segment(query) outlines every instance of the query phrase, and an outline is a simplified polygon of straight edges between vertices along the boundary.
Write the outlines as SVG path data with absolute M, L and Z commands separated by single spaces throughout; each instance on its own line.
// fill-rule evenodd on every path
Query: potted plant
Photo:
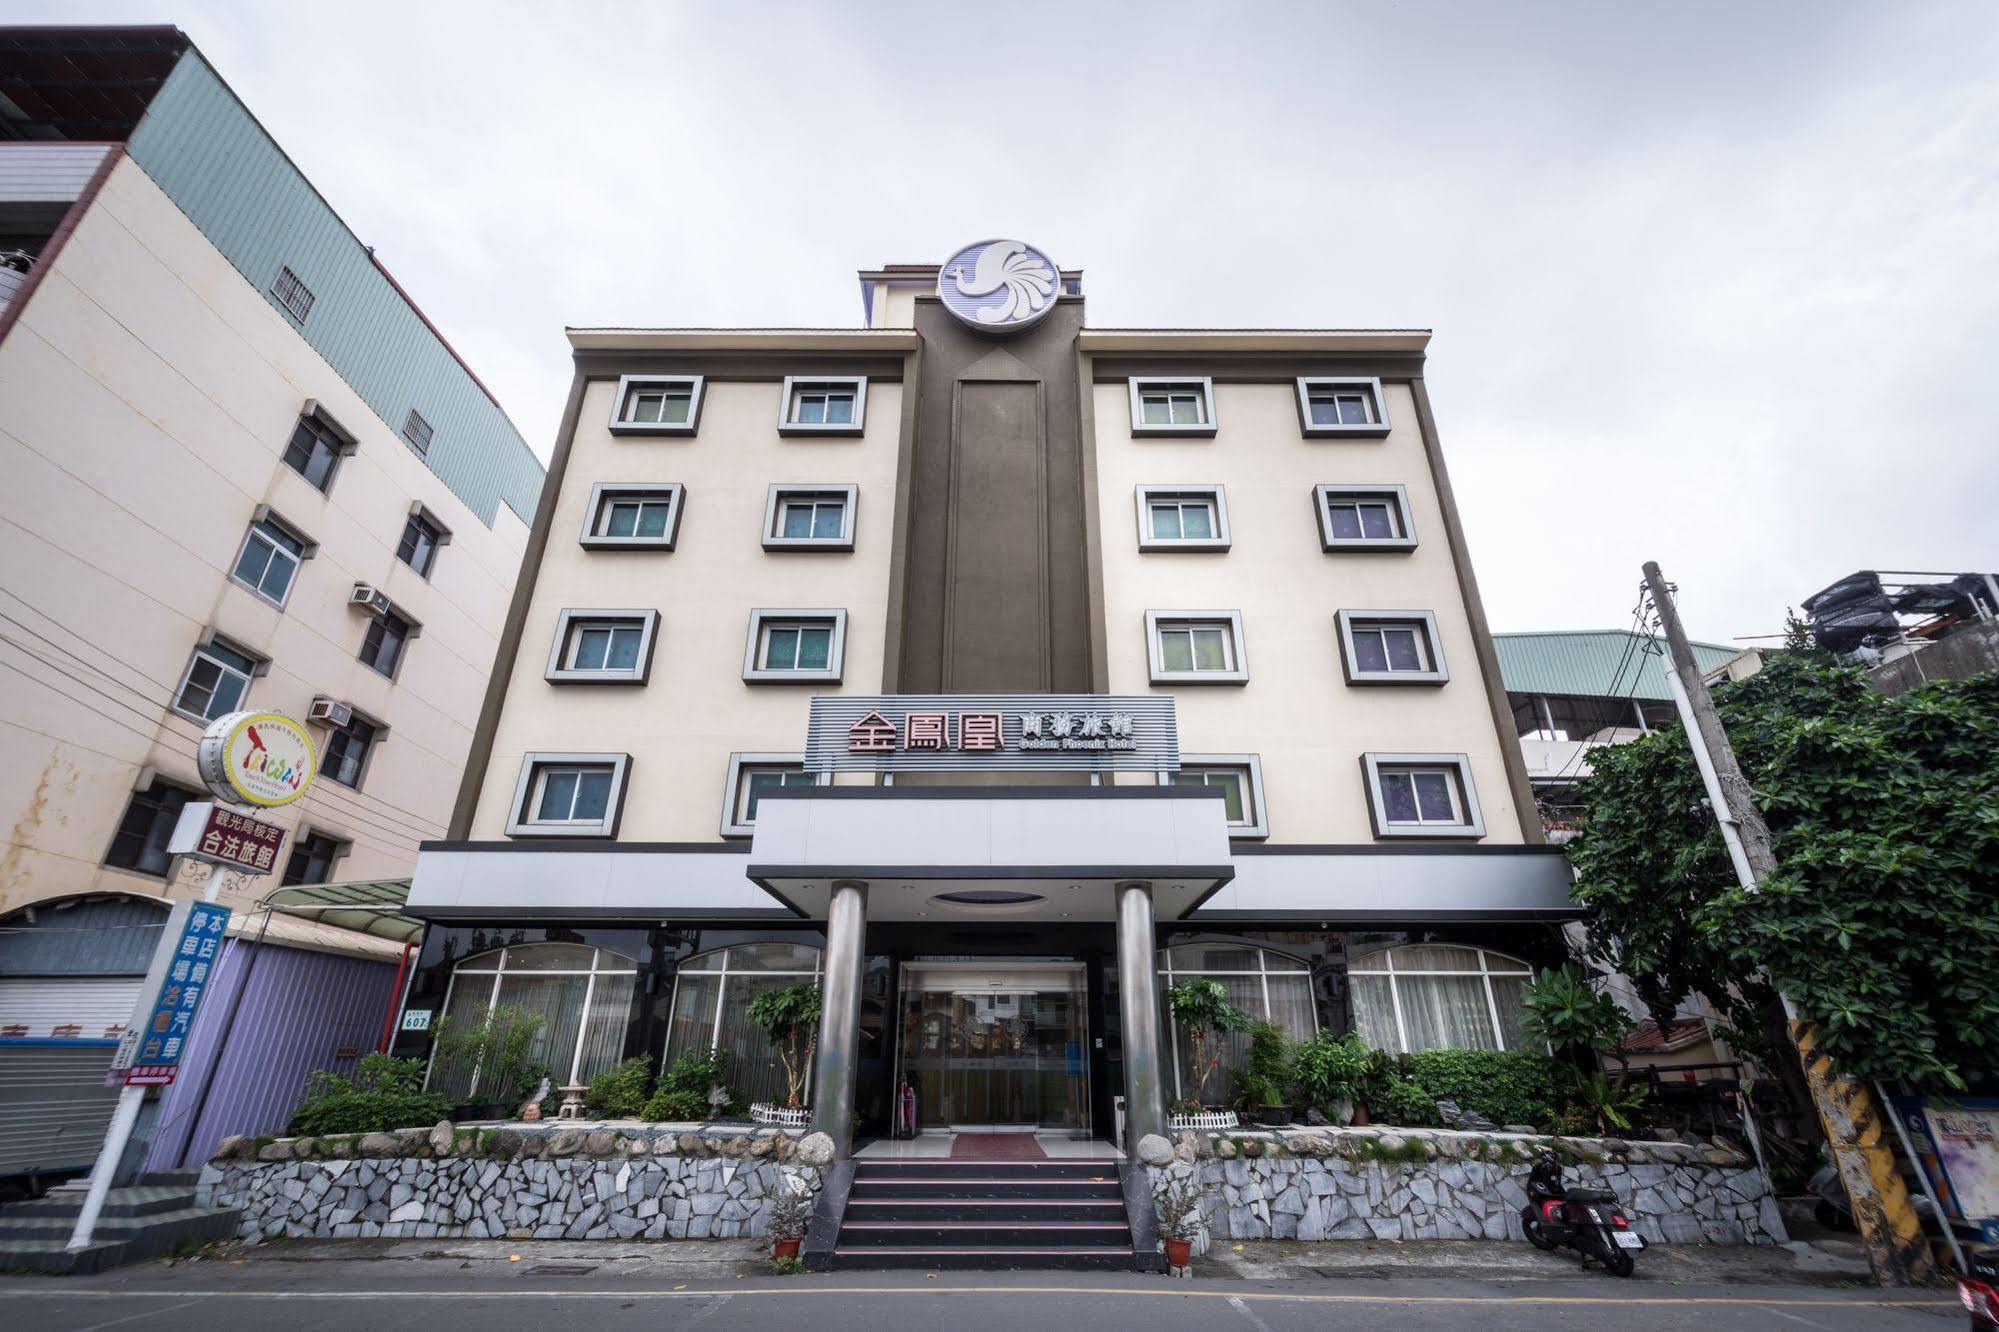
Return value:
M 1568 963 L 1559 969 L 1545 971 L 1526 986 L 1523 998 L 1523 1026 L 1540 1038 L 1565 1062 L 1570 1109 L 1580 1110 L 1600 1134 L 1624 1133 L 1632 1128 L 1632 1116 L 1646 1101 L 1646 1088 L 1630 1086 L 1631 1068 L 1622 1048 L 1635 1023 L 1610 995 L 1598 992 L 1581 970 Z M 1604 1071 L 1603 1060 L 1614 1059 L 1620 1067 L 1614 1079 Z
M 1227 1033 L 1243 1029 L 1252 1019 L 1229 1001 L 1226 988 L 1220 981 L 1210 978 L 1195 978 L 1177 984 L 1168 992 L 1168 1002 L 1174 1018 L 1188 1038 L 1191 1048 L 1192 1094 L 1190 1098 L 1198 1112 L 1204 1109 L 1208 1079 L 1221 1062 L 1222 1039 Z
M 1262 1020 L 1251 1023 L 1245 1064 L 1237 1079 L 1243 1101 L 1253 1112 L 1257 1121 L 1269 1125 L 1283 1125 L 1292 1122 L 1287 1090 L 1292 1082 L 1292 1059 L 1289 1051 L 1290 1043 L 1283 1029 L 1273 1021 Z
M 1376 1054 L 1356 1031 L 1336 1038 L 1323 1030 L 1297 1048 L 1293 1064 L 1296 1086 L 1306 1104 L 1323 1109 L 1335 1122 L 1361 1124 L 1368 1122 L 1367 1092 L 1375 1077 Z
M 509 1007 L 492 1010 L 476 1023 L 445 1021 L 435 1036 L 436 1064 L 454 1069 L 469 1068 L 474 1099 L 469 1096 L 459 1111 L 465 1119 L 507 1119 L 538 1084 L 527 1083 L 528 1075 L 540 1068 L 532 1053 L 546 1021 L 545 1015 Z
M 810 1221 L 813 1195 L 810 1186 L 804 1179 L 788 1172 L 781 1177 L 781 1184 L 773 1199 L 769 1227 L 773 1258 L 779 1263 L 796 1258 Z
M 1169 1264 L 1173 1268 L 1185 1268 L 1191 1262 L 1191 1246 L 1201 1229 L 1200 1194 L 1192 1171 L 1168 1173 L 1155 1194 L 1159 1231 Z
M 788 1096 L 783 1112 L 764 1103 L 751 1106 L 753 1119 L 801 1126 L 806 1118 L 801 1098 L 816 1043 L 816 1036 L 822 1013 L 822 993 L 817 983 L 801 982 L 757 995 L 748 1006 L 747 1015 L 759 1027 L 777 1051 L 786 1076 Z

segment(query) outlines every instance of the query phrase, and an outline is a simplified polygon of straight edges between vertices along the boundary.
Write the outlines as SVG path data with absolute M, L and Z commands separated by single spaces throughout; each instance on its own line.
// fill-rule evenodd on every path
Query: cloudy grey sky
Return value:
M 5 2 L 15 20 L 177 22 L 495 390 L 536 450 L 547 455 L 568 378 L 564 324 L 841 325 L 860 319 L 856 268 L 937 258 L 979 235 L 1020 235 L 1085 273 L 1090 322 L 1100 326 L 1421 326 L 1433 328 L 1430 382 L 1495 629 L 1625 626 L 1644 559 L 1662 561 L 1697 637 L 1775 633 L 1787 606 L 1853 568 L 1993 569 L 1999 481 L 1999 3 L 1700 3 L 1006 4 L 211 3 Z

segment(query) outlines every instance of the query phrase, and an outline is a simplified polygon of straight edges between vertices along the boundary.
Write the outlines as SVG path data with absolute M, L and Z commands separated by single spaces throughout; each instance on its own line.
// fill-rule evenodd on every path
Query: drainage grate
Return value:
M 553 1264 L 545 1263 L 536 1265 L 528 1269 L 528 1275 L 563 1276 L 585 1276 L 596 1270 L 595 1265 L 573 1264 Z

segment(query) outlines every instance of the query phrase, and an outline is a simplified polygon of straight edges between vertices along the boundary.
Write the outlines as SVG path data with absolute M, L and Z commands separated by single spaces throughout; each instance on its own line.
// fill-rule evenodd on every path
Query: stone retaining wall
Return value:
M 1193 1251 L 1203 1253 L 1213 1240 L 1462 1239 L 1523 1239 L 1519 1219 L 1531 1157 L 1552 1143 L 1565 1161 L 1565 1183 L 1614 1191 L 1636 1230 L 1652 1243 L 1780 1244 L 1788 1239 L 1766 1176 L 1752 1162 L 1727 1149 L 1680 1144 L 1423 1130 L 1327 1130 L 1234 1136 L 1179 1134 L 1174 1142 L 1152 1135 L 1138 1144 L 1155 1196 L 1169 1178 L 1195 1178 L 1200 1185 L 1201 1223 Z
M 314 1139 L 228 1140 L 200 1175 L 198 1204 L 242 1209 L 244 1238 L 442 1237 L 568 1239 L 724 1238 L 758 1236 L 767 1231 L 773 1198 L 787 1187 L 816 1191 L 833 1146 L 823 1134 L 803 1138 L 777 1130 L 689 1132 L 561 1128 L 464 1129 L 441 1123 L 435 1130 Z

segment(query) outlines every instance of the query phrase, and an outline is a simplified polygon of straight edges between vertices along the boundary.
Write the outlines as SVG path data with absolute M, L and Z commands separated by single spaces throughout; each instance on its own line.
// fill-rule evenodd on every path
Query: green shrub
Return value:
M 291 1117 L 287 1133 L 296 1136 L 363 1133 L 432 1125 L 446 1117 L 450 1104 L 446 1096 L 422 1091 L 423 1063 L 415 1059 L 397 1059 L 381 1053 L 370 1053 L 360 1060 L 351 1078 L 317 1069 L 308 1076 L 304 1098 Z
M 1258 1108 L 1285 1105 L 1291 1082 L 1290 1043 L 1282 1027 L 1270 1021 L 1255 1021 L 1250 1025 L 1245 1064 L 1238 1074 L 1239 1098 L 1244 1105 Z
M 1377 1056 L 1356 1031 L 1337 1038 L 1323 1030 L 1297 1047 L 1294 1062 L 1294 1074 L 1301 1101 L 1305 1106 L 1328 1107 L 1342 1100 L 1360 1101 L 1367 1096 Z
M 1420 1086 L 1402 1078 L 1390 1078 L 1371 1088 L 1368 1097 L 1371 1122 L 1400 1127 L 1433 1127 L 1441 1123 L 1434 1098 Z
M 585 1098 L 586 1109 L 592 1117 L 603 1119 L 626 1119 L 638 1117 L 646 1102 L 651 1080 L 651 1056 L 641 1055 L 623 1061 L 591 1079 Z
M 676 1121 L 702 1121 L 711 1117 L 706 1094 L 685 1090 L 673 1091 L 661 1086 L 644 1104 L 637 1116 L 649 1122 Z
M 729 1052 L 718 1047 L 701 1054 L 685 1052 L 663 1071 L 656 1088 L 655 1099 L 659 1093 L 679 1093 L 690 1094 L 700 1099 L 700 1112 L 684 1118 L 708 1118 L 711 1113 L 708 1097 L 711 1087 L 720 1086 L 729 1092 L 729 1105 L 735 1106 L 741 1099 L 727 1080 L 732 1057 Z
M 1404 1076 L 1428 1094 L 1432 1101 L 1451 1099 L 1465 1110 L 1500 1125 L 1519 1124 L 1546 1125 L 1554 1116 L 1558 1102 L 1553 1059 L 1536 1052 L 1436 1049 L 1405 1055 L 1401 1062 Z

